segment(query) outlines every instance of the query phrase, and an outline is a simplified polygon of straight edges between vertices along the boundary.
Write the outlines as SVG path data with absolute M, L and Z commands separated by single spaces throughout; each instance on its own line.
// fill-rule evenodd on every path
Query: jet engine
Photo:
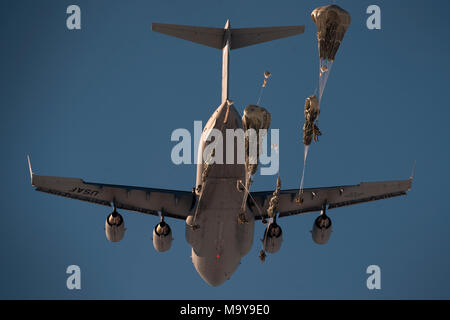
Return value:
M 162 221 L 161 222 L 157 224 L 153 230 L 153 245 L 156 251 L 160 252 L 164 252 L 169 250 L 171 248 L 172 240 L 173 240 L 172 236 L 172 232 L 170 227 L 166 222 Z
M 264 242 L 264 248 L 267 252 L 272 254 L 277 252 L 280 250 L 282 242 L 282 228 L 275 222 L 273 222 L 269 224 L 269 225 L 265 230 L 263 242 Z
M 312 231 L 311 232 L 313 241 L 317 244 L 325 244 L 328 242 L 331 235 L 332 229 L 332 223 L 330 218 L 325 214 L 322 214 L 316 218 L 314 222 Z
M 106 238 L 111 242 L 118 242 L 122 240 L 124 236 L 126 230 L 123 217 L 115 210 L 112 213 L 107 216 L 105 223 L 105 230 Z

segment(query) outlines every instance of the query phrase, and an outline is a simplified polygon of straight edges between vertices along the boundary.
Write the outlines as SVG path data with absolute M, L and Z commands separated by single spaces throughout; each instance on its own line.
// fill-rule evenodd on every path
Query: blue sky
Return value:
M 309 232 L 316 214 L 279 219 L 285 236 L 283 246 L 277 255 L 269 255 L 264 265 L 257 259 L 264 226 L 256 223 L 254 245 L 230 281 L 217 288 L 209 287 L 197 274 L 190 260 L 190 248 L 184 239 L 184 222 L 171 220 L 175 241 L 170 252 L 159 255 L 152 247 L 151 232 L 158 218 L 123 211 L 128 231 L 122 243 L 112 244 L 106 240 L 103 228 L 109 208 L 35 192 L 30 185 L 25 155 L 30 154 L 36 174 L 84 178 L 88 181 L 187 190 L 195 184 L 195 165 L 175 166 L 170 160 L 172 130 L 179 128 L 193 129 L 194 119 L 205 123 L 220 101 L 221 51 L 150 32 L 152 22 L 222 27 L 229 18 L 233 27 L 249 27 L 306 24 L 305 34 L 231 52 L 230 96 L 240 112 L 257 99 L 264 69 L 273 73 L 261 104 L 272 113 L 272 128 L 280 128 L 280 172 L 284 188 L 298 188 L 303 160 L 301 133 L 304 100 L 317 88 L 318 72 L 316 29 L 310 17 L 311 10 L 328 2 L 314 1 L 50 1 L 5 0 L 0 3 L 0 120 L 1 166 L 0 298 L 37 298 L 252 299 L 313 299 L 330 298 L 383 299 L 450 298 L 450 218 L 448 204 L 450 111 L 447 95 L 449 80 L 448 1 L 336 1 L 352 15 L 352 22 L 339 51 L 322 100 L 320 123 L 323 136 L 310 150 L 304 187 L 353 184 L 369 181 L 409 178 L 414 159 L 418 162 L 413 188 L 408 196 L 329 211 L 335 228 L 327 246 L 314 245 Z M 73 3 L 81 6 L 82 30 L 70 32 L 66 27 L 66 8 Z M 73 264 L 81 266 L 82 291 L 66 290 L 66 266 Z M 381 291 L 369 291 L 366 287 L 366 267 L 373 264 L 381 266 Z M 366 29 L 366 8 L 373 3 L 381 6 L 381 30 Z M 269 190 L 275 185 L 276 176 L 257 176 L 252 190 Z

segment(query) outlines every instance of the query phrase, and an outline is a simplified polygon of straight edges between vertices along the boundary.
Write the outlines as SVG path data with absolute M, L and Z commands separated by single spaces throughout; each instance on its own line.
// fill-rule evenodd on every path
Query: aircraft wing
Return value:
M 41 176 L 33 174 L 30 166 L 31 183 L 38 191 L 93 203 L 111 207 L 115 202 L 116 208 L 128 210 L 158 216 L 158 210 L 166 217 L 170 217 L 185 220 L 195 203 L 196 198 L 193 192 L 140 187 L 86 182 L 81 179 L 75 178 L 54 177 L 48 176 Z
M 300 204 L 296 201 L 299 191 L 298 189 L 288 190 L 281 190 L 279 201 L 279 217 L 291 216 L 310 212 L 319 211 L 326 205 L 327 209 L 331 209 L 356 204 L 385 199 L 405 195 L 411 189 L 412 183 L 412 178 L 407 180 L 403 180 L 379 182 L 363 182 L 357 185 L 340 186 L 304 189 L 301 197 L 304 201 Z M 251 197 L 249 197 L 249 207 L 255 215 L 255 219 L 268 218 L 267 211 L 269 205 L 269 201 L 272 196 L 273 191 L 263 191 L 261 192 L 251 192 Z

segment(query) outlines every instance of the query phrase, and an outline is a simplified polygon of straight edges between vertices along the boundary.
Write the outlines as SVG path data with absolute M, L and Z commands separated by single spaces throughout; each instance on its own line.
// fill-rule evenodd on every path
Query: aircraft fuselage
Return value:
M 241 258 L 249 252 L 252 246 L 254 227 L 254 217 L 250 210 L 246 210 L 247 223 L 239 223 L 238 218 L 241 208 L 244 195 L 240 181 L 245 181 L 245 164 L 240 164 L 236 161 L 237 149 L 236 143 L 234 143 L 234 164 L 212 164 L 208 169 L 203 158 L 203 152 L 211 141 L 205 141 L 211 129 L 214 128 L 222 132 L 223 146 L 227 146 L 226 137 L 226 130 L 242 128 L 242 120 L 234 106 L 226 101 L 220 105 L 210 118 L 204 129 L 199 143 L 197 173 L 196 190 L 198 197 L 197 205 L 193 213 L 186 221 L 186 239 L 192 247 L 192 261 L 199 275 L 209 284 L 215 286 L 222 284 L 225 280 L 229 279 L 239 266 Z M 226 147 L 223 147 L 223 158 L 226 159 Z

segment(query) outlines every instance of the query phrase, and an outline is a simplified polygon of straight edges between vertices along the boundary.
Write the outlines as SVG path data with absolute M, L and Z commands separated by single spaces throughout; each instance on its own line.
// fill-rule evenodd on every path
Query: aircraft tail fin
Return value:
M 222 73 L 222 104 L 228 100 L 229 58 L 230 49 L 231 50 L 292 36 L 303 33 L 306 27 L 302 26 L 288 26 L 232 29 L 228 19 L 224 28 L 216 28 L 180 25 L 157 23 L 152 23 L 152 30 L 161 33 L 186 40 L 214 48 L 222 50 L 223 54 Z

